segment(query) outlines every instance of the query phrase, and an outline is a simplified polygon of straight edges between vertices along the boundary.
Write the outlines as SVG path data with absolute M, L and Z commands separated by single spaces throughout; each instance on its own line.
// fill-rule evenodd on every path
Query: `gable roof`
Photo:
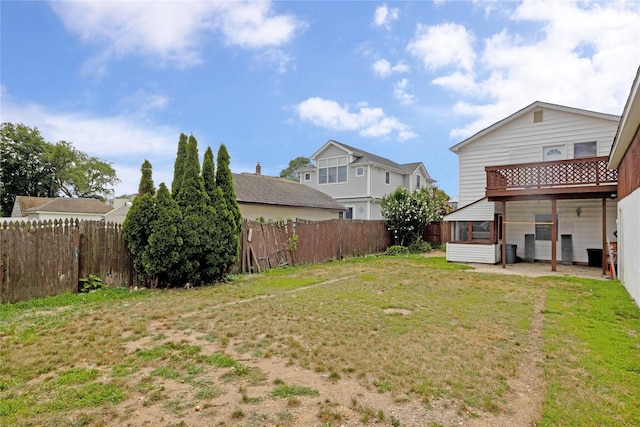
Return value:
M 640 65 L 631 89 L 630 93 L 623 111 L 613 144 L 610 152 L 608 165 L 609 169 L 616 169 L 619 165 L 640 126 L 640 98 L 638 95 L 638 90 L 640 83 Z
M 12 210 L 11 217 L 23 217 L 27 216 L 26 211 L 32 208 L 43 204 L 49 201 L 53 201 L 54 198 L 39 197 L 27 196 L 16 196 Z
M 317 151 L 309 158 L 315 160 L 329 145 L 333 145 L 343 150 L 357 158 L 350 164 L 360 164 L 364 165 L 368 164 L 372 164 L 395 170 L 401 173 L 410 174 L 412 173 L 421 166 L 423 167 L 427 179 L 431 179 L 427 171 L 422 162 L 416 162 L 404 164 L 400 164 L 388 159 L 371 153 L 334 140 L 330 140 Z
M 621 120 L 619 116 L 591 111 L 582 109 L 554 104 L 538 101 L 537 101 L 486 128 L 480 131 L 468 138 L 451 147 L 450 146 L 450 151 L 456 153 L 465 146 L 479 139 L 497 129 L 534 110 L 545 108 L 546 109 L 560 111 L 588 116 L 608 120 L 617 121 Z
M 53 213 L 78 214 L 104 214 L 114 209 L 105 203 L 93 198 L 47 198 L 29 197 L 27 203 L 31 205 L 26 209 L 21 210 L 22 216 L 27 216 L 28 213 L 44 212 Z M 24 196 L 18 196 L 15 203 L 20 203 L 18 197 L 22 198 Z
M 258 204 L 325 209 L 344 211 L 346 210 L 345 206 L 337 202 L 330 196 L 306 185 L 288 179 L 248 173 L 232 174 L 236 196 L 238 203 Z

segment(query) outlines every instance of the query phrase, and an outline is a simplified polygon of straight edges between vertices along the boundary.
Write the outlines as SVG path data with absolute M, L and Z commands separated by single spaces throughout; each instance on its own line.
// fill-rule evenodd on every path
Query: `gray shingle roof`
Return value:
M 30 212 L 41 212 L 64 213 L 104 214 L 112 210 L 114 208 L 96 199 L 90 198 L 56 198 L 54 199 L 42 198 L 42 203 L 34 205 L 27 209 L 22 211 L 23 216 L 24 215 Z
M 343 211 L 347 209 L 328 195 L 305 185 L 287 179 L 247 173 L 241 174 L 232 174 L 233 178 L 237 201 L 240 203 L 248 203 L 272 205 L 303 207 L 337 210 Z

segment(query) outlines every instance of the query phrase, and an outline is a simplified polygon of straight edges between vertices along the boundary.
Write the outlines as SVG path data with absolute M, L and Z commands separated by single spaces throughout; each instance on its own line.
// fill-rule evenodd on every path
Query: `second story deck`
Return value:
M 490 201 L 537 199 L 555 198 L 562 199 L 607 198 L 614 196 L 617 191 L 617 170 L 608 170 L 607 165 L 608 158 L 606 156 L 555 161 L 517 164 L 485 167 L 487 184 L 486 195 Z

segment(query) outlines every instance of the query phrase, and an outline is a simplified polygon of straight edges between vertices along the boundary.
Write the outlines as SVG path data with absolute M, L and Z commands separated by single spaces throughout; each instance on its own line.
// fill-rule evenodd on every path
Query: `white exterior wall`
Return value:
M 588 264 L 588 256 L 587 249 L 602 249 L 602 199 L 593 200 L 557 200 L 556 209 L 559 216 L 558 229 L 558 239 L 556 243 L 556 261 L 562 261 L 561 240 L 561 234 L 572 234 L 573 262 Z M 525 202 L 507 202 L 506 222 L 535 222 L 535 213 L 542 214 L 551 214 L 551 201 L 527 201 Z M 506 237 L 507 244 L 517 244 L 516 253 L 518 257 L 524 258 L 525 249 L 524 244 L 525 234 L 535 234 L 535 224 L 507 224 Z M 617 241 L 613 233 L 616 229 L 616 200 L 607 200 L 607 237 L 612 241 Z M 551 241 L 535 241 L 535 260 L 551 261 Z M 580 207 L 580 217 L 576 214 Z
M 465 206 L 485 196 L 486 186 L 485 166 L 494 166 L 543 161 L 543 147 L 562 144 L 566 146 L 566 159 L 573 158 L 573 143 L 597 141 L 598 155 L 605 156 L 609 153 L 618 125 L 617 121 L 563 111 L 544 108 L 543 113 L 543 122 L 533 124 L 533 110 L 500 127 L 459 149 L 459 208 Z
M 447 261 L 456 262 L 469 262 L 494 264 L 499 261 L 499 255 L 497 249 L 498 245 L 470 244 L 447 243 L 446 248 L 446 257 Z
M 618 202 L 618 270 L 620 273 L 620 279 L 631 296 L 635 300 L 636 304 L 640 305 L 640 218 L 637 213 L 640 212 L 640 190 L 639 188 Z
M 28 214 L 28 220 L 42 220 L 40 221 L 49 220 L 61 219 L 63 220 L 68 218 L 69 219 L 79 220 L 98 221 L 102 220 L 105 214 L 66 213 L 59 213 L 39 212 L 39 213 Z
M 285 220 L 298 218 L 315 221 L 335 219 L 338 219 L 339 215 L 338 211 L 323 209 L 304 208 L 300 207 L 273 206 L 239 203 L 239 206 L 242 217 L 251 220 L 255 220 L 260 217 L 266 220 L 284 219 Z

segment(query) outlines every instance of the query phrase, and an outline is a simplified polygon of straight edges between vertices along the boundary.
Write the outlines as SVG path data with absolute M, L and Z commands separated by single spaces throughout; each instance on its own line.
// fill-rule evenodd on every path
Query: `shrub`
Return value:
M 411 243 L 408 247 L 409 252 L 414 254 L 417 253 L 421 253 L 430 252 L 432 249 L 431 243 L 423 241 L 420 237 L 415 242 Z
M 386 255 L 390 256 L 405 255 L 410 253 L 408 248 L 404 246 L 398 245 L 395 245 L 388 247 L 385 252 L 385 256 Z

